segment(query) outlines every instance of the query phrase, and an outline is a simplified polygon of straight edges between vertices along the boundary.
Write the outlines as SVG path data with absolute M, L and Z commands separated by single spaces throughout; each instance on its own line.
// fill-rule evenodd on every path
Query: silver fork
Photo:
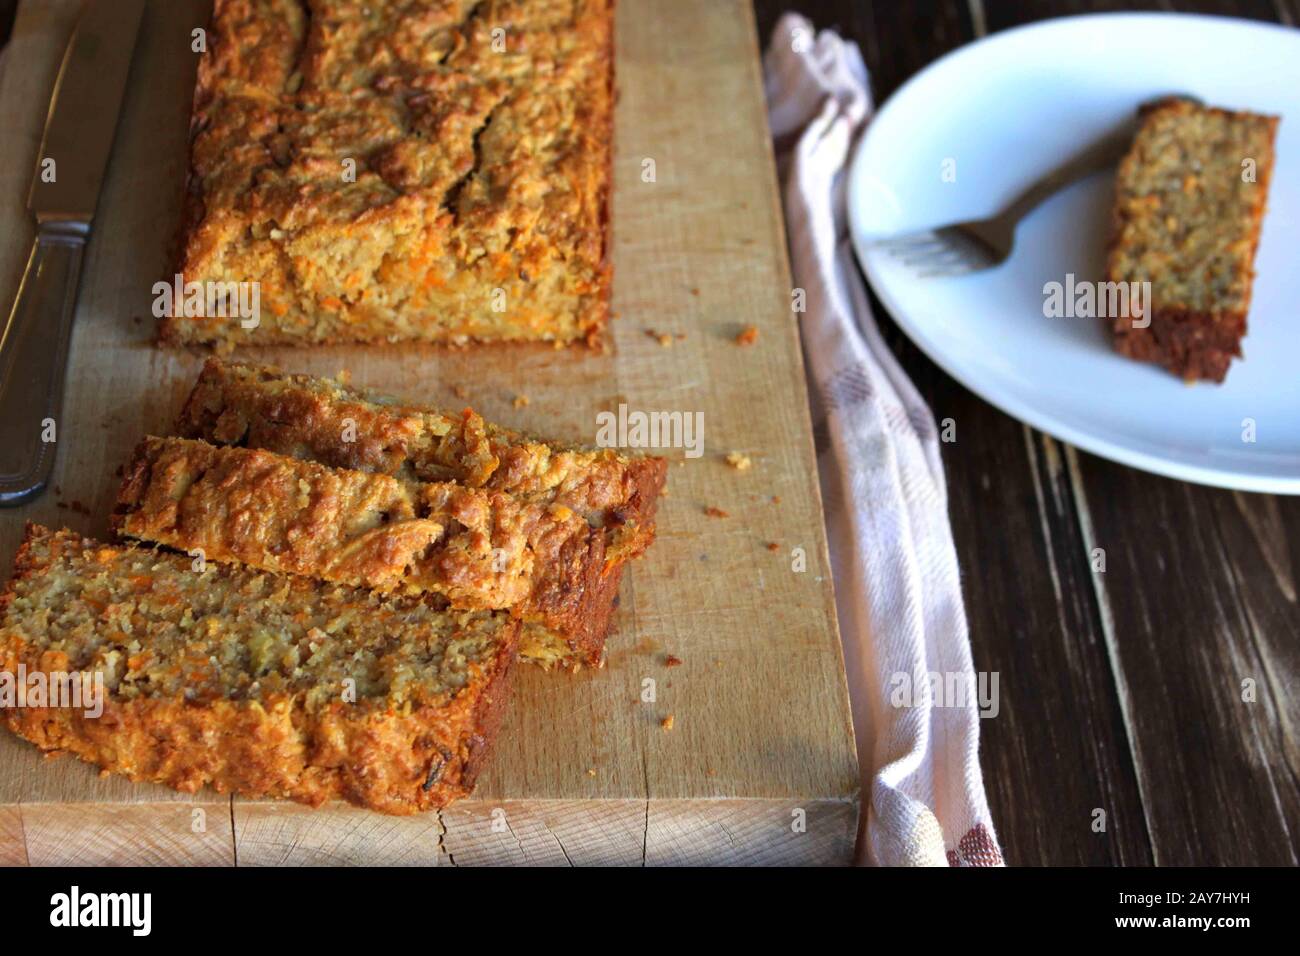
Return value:
M 1049 196 L 1078 179 L 1114 164 L 1121 158 L 1131 141 L 1132 130 L 1125 129 L 1093 144 L 1032 184 L 996 215 L 990 218 L 961 222 L 905 235 L 878 240 L 871 243 L 914 269 L 919 277 L 944 277 L 968 274 L 1000 265 L 1008 258 L 1013 248 L 1016 229 L 1020 221 Z

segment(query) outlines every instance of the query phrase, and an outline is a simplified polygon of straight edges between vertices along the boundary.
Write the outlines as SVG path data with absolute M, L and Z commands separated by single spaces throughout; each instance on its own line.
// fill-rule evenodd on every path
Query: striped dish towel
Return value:
M 807 19 L 787 13 L 777 25 L 764 61 L 770 124 L 778 155 L 795 284 L 807 296 L 801 331 L 818 434 L 818 458 L 842 635 L 868 811 L 859 859 L 881 865 L 1001 865 L 1002 859 L 988 810 L 979 763 L 976 686 L 936 430 L 931 413 L 895 360 L 875 324 L 847 235 L 844 174 L 851 150 L 872 113 L 867 73 L 857 46 L 828 31 L 817 34 Z

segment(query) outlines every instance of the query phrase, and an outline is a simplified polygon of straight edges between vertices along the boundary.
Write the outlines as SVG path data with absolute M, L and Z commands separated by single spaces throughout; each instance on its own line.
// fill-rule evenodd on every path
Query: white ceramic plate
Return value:
M 957 380 L 1006 412 L 1082 449 L 1153 472 L 1212 485 L 1278 493 L 1300 493 L 1300 30 L 1220 18 L 1169 14 L 1119 14 L 1063 18 L 1001 33 L 941 58 L 898 90 L 875 117 L 852 162 L 848 185 L 850 223 L 856 252 L 881 301 L 918 346 Z M 1014 257 L 997 270 L 959 278 L 921 279 L 871 243 L 871 239 L 995 213 L 1031 181 L 1131 118 L 1138 103 L 1169 92 L 1192 93 L 1212 105 L 1281 114 L 1277 159 L 1260 248 L 1248 334 L 1224 384 L 1187 385 L 1157 367 L 1134 362 L 1113 353 L 1101 320 L 1044 317 L 1044 283 L 1101 278 L 1111 200 L 1111 174 L 1096 175 L 1052 197 L 1020 225 Z

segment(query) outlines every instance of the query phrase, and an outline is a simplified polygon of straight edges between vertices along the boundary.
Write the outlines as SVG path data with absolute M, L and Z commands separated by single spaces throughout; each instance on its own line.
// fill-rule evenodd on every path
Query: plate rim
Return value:
M 956 48 L 933 61 L 907 79 L 874 112 L 845 169 L 848 230 L 854 256 L 874 292 L 901 330 L 932 362 L 968 390 L 1006 414 L 1058 440 L 1112 461 L 1157 475 L 1222 489 L 1300 496 L 1300 474 L 1288 475 L 1266 470 L 1256 473 L 1198 464 L 1178 458 L 1165 457 L 1115 443 L 1081 429 L 1053 415 L 1040 412 L 986 381 L 976 381 L 953 365 L 911 318 L 906 316 L 877 273 L 866 247 L 869 241 L 859 213 L 863 158 L 879 119 L 897 105 L 911 87 L 932 71 L 970 54 L 977 47 L 1029 32 L 1066 29 L 1080 21 L 1133 20 L 1199 22 L 1209 25 L 1230 23 L 1241 29 L 1300 33 L 1284 25 L 1214 14 L 1144 11 L 1118 11 L 1054 17 L 1002 30 Z

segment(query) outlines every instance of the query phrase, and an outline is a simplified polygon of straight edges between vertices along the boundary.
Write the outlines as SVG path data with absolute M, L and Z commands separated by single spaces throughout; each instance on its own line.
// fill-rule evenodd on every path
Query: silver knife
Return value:
M 36 222 L 36 238 L 14 303 L 0 336 L 0 505 L 14 506 L 41 494 L 51 475 L 57 443 L 65 437 L 64 423 L 60 419 L 68 348 L 83 256 L 111 148 L 145 0 L 86 0 L 56 79 L 27 205 Z

